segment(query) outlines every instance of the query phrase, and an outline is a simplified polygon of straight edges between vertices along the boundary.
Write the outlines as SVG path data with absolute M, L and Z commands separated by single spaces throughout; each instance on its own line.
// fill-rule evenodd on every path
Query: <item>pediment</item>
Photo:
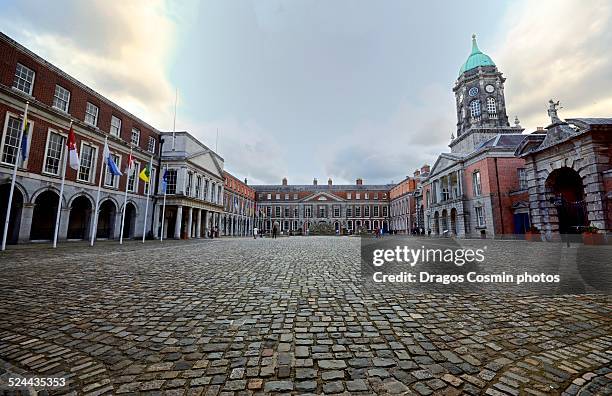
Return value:
M 441 153 L 438 158 L 434 164 L 430 173 L 430 177 L 460 163 L 461 159 L 451 154 Z
M 218 161 L 211 151 L 205 150 L 191 155 L 188 159 L 191 163 L 198 167 L 205 169 L 209 172 L 220 178 L 223 178 L 223 164 Z
M 312 195 L 304 199 L 303 202 L 317 202 L 321 203 L 330 202 L 342 202 L 343 200 L 335 195 L 323 192 L 319 192 Z

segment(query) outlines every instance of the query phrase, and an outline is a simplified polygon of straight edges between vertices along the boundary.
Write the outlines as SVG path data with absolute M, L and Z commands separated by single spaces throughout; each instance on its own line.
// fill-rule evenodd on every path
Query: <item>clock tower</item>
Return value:
M 466 153 L 473 151 L 482 141 L 487 140 L 500 133 L 518 133 L 522 131 L 510 127 L 507 114 L 504 93 L 504 85 L 505 79 L 498 70 L 495 64 L 489 56 L 481 52 L 477 44 L 475 35 L 472 35 L 472 50 L 466 61 L 461 67 L 458 78 L 453 89 L 456 101 L 457 123 L 456 138 L 453 138 L 450 144 L 451 152 Z

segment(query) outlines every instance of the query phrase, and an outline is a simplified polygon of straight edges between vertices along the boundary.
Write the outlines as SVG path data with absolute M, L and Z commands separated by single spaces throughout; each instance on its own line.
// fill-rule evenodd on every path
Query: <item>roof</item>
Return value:
M 460 76 L 465 72 L 476 68 L 482 66 L 495 66 L 495 64 L 489 56 L 481 52 L 477 44 L 476 39 L 475 33 L 472 37 L 472 50 L 470 54 L 465 62 L 461 67 L 459 74 Z
M 316 185 L 309 184 L 307 185 L 252 185 L 250 186 L 259 192 L 267 191 L 265 192 L 276 191 L 282 192 L 315 191 L 358 191 L 362 190 L 367 191 L 371 190 L 386 191 L 394 187 L 394 184 L 376 185 L 332 185 L 330 186 L 326 184 Z
M 525 139 L 525 135 L 517 133 L 518 134 L 499 134 L 496 136 L 481 143 L 475 150 L 475 151 L 485 147 L 510 148 L 515 148 Z

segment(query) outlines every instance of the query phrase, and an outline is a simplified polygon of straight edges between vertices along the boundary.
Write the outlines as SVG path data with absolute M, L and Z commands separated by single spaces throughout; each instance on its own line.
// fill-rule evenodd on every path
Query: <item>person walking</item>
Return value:
M 253 235 L 254 239 L 257 239 L 258 229 L 259 228 L 255 227 L 253 229 Z
M 278 230 L 278 229 L 276 222 L 273 226 L 272 235 L 273 239 L 276 239 Z

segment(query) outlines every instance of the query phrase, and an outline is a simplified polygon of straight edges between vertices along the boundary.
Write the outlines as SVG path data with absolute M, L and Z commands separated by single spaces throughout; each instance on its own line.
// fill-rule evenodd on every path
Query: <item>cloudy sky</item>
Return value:
M 511 120 L 517 114 L 527 132 L 547 124 L 546 103 L 551 97 L 562 101 L 561 117 L 612 116 L 612 1 L 594 0 L 585 5 L 579 0 L 513 1 L 479 1 L 463 2 L 435 0 L 426 2 L 391 1 L 239 0 L 195 1 L 132 0 L 118 1 L 91 0 L 56 0 L 50 8 L 44 1 L 0 0 L 0 30 L 161 130 L 172 130 L 175 92 L 178 88 L 177 130 L 188 130 L 224 156 L 226 168 L 240 178 L 248 177 L 251 183 L 278 183 L 285 175 L 291 183 L 310 183 L 313 177 L 343 183 L 362 177 L 369 183 L 397 182 L 424 163 L 433 163 L 438 152 L 445 151 L 455 124 L 454 100 L 451 88 L 470 50 L 472 33 L 477 33 L 480 48 L 491 56 L 506 77 L 506 100 Z

